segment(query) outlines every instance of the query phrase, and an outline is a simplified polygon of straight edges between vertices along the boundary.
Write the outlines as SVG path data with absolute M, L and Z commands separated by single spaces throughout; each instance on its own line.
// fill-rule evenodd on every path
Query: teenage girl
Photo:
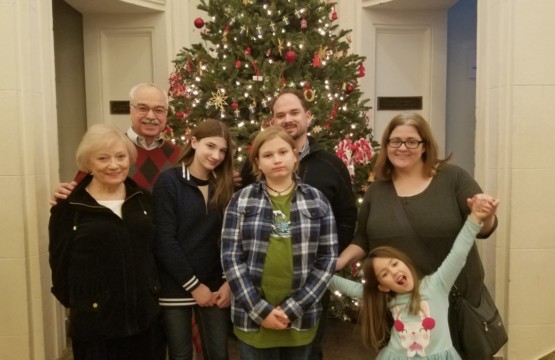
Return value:
M 165 330 L 167 336 L 170 359 L 175 360 L 192 359 L 193 347 L 191 321 L 194 313 L 199 329 L 204 359 L 228 359 L 227 337 L 230 328 L 229 309 L 231 292 L 228 284 L 224 279 L 220 261 L 220 240 L 223 212 L 233 192 L 231 142 L 229 129 L 220 121 L 209 119 L 200 123 L 193 129 L 190 139 L 178 160 L 178 166 L 162 173 L 156 183 L 153 192 L 155 207 L 156 233 L 155 254 L 158 261 L 161 286 L 160 303 Z
M 234 194 L 225 213 L 222 236 L 222 264 L 233 294 L 231 311 L 235 334 L 239 341 L 241 360 L 306 360 L 310 354 L 310 345 L 315 335 L 322 308 L 319 300 L 324 293 L 335 268 L 337 253 L 337 238 L 334 218 L 329 202 L 321 192 L 301 182 L 294 174 L 298 161 L 298 154 L 292 137 L 280 127 L 271 126 L 260 132 L 253 141 L 250 157 L 253 168 L 259 180 Z
M 363 266 L 364 284 L 334 276 L 330 284 L 330 289 L 339 291 L 351 297 L 362 298 L 361 325 L 363 341 L 379 351 L 377 359 L 407 359 L 411 358 L 442 359 L 462 359 L 453 346 L 449 331 L 448 320 L 449 292 L 466 261 L 467 256 L 486 218 L 495 214 L 499 201 L 486 194 L 479 194 L 466 201 L 472 212 L 459 233 L 449 254 L 435 273 L 420 279 L 413 261 L 404 253 L 394 248 L 386 246 L 378 247 L 371 251 Z M 395 324 L 389 329 L 388 310 L 391 314 Z

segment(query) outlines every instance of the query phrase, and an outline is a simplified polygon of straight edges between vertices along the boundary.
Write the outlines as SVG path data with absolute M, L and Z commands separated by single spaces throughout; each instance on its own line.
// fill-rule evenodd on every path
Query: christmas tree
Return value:
M 363 99 L 357 79 L 364 76 L 364 57 L 349 52 L 350 30 L 338 30 L 336 5 L 319 0 L 201 0 L 199 8 L 207 13 L 206 19 L 200 17 L 194 20 L 194 26 L 201 30 L 202 42 L 181 50 L 174 61 L 176 67 L 170 77 L 170 105 L 169 123 L 172 139 L 178 143 L 187 141 L 188 135 L 196 123 L 206 118 L 220 119 L 228 125 L 236 142 L 235 164 L 239 168 L 245 160 L 252 135 L 268 124 L 271 117 L 270 103 L 283 87 L 301 88 L 312 112 L 310 135 L 316 138 L 323 147 L 335 152 L 346 163 L 353 180 L 353 189 L 360 199 L 368 184 L 377 143 L 373 141 L 367 115 L 369 99 Z M 337 316 L 345 318 L 352 301 L 338 297 L 336 307 Z M 357 275 L 348 271 L 348 276 Z

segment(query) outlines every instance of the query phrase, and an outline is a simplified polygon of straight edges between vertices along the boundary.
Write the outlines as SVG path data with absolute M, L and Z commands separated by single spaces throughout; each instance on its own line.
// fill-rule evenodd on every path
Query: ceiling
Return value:
M 363 0 L 363 7 L 367 8 L 370 7 L 378 9 L 395 10 L 420 10 L 443 9 L 447 9 L 454 5 L 458 0 Z
M 68 4 L 83 14 L 94 13 L 107 13 L 111 14 L 126 13 L 146 13 L 162 11 L 165 9 L 165 0 L 65 0 Z

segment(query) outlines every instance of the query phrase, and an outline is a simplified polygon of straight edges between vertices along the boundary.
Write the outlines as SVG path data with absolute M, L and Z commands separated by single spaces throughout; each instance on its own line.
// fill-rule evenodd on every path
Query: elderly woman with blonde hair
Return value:
M 59 201 L 51 210 L 49 226 L 49 259 L 52 272 L 53 294 L 65 307 L 70 309 L 70 335 L 75 359 L 154 359 L 154 325 L 159 310 L 157 296 L 159 286 L 152 249 L 154 227 L 150 194 L 127 177 L 130 166 L 136 159 L 136 150 L 133 144 L 121 130 L 114 125 L 98 124 L 90 127 L 77 148 L 76 158 L 79 169 L 88 173 L 67 199 Z

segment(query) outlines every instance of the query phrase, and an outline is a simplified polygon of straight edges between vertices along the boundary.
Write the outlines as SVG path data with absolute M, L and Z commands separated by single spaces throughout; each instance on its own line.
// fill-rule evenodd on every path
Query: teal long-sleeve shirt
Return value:
M 397 294 L 392 298 L 388 305 L 396 324 L 391 330 L 392 335 L 389 344 L 379 352 L 377 359 L 397 359 L 405 357 L 411 358 L 417 355 L 421 358 L 446 359 L 461 359 L 452 344 L 448 324 L 448 294 L 458 275 L 465 264 L 467 256 L 481 227 L 468 218 L 457 237 L 449 254 L 435 273 L 423 278 L 420 287 L 421 299 L 420 314 L 412 315 L 407 312 L 411 293 Z M 363 292 L 363 284 L 336 276 L 333 276 L 329 286 L 330 290 L 337 291 L 354 298 L 362 298 Z M 430 322 L 423 322 L 427 318 L 433 319 L 434 326 L 430 328 Z

